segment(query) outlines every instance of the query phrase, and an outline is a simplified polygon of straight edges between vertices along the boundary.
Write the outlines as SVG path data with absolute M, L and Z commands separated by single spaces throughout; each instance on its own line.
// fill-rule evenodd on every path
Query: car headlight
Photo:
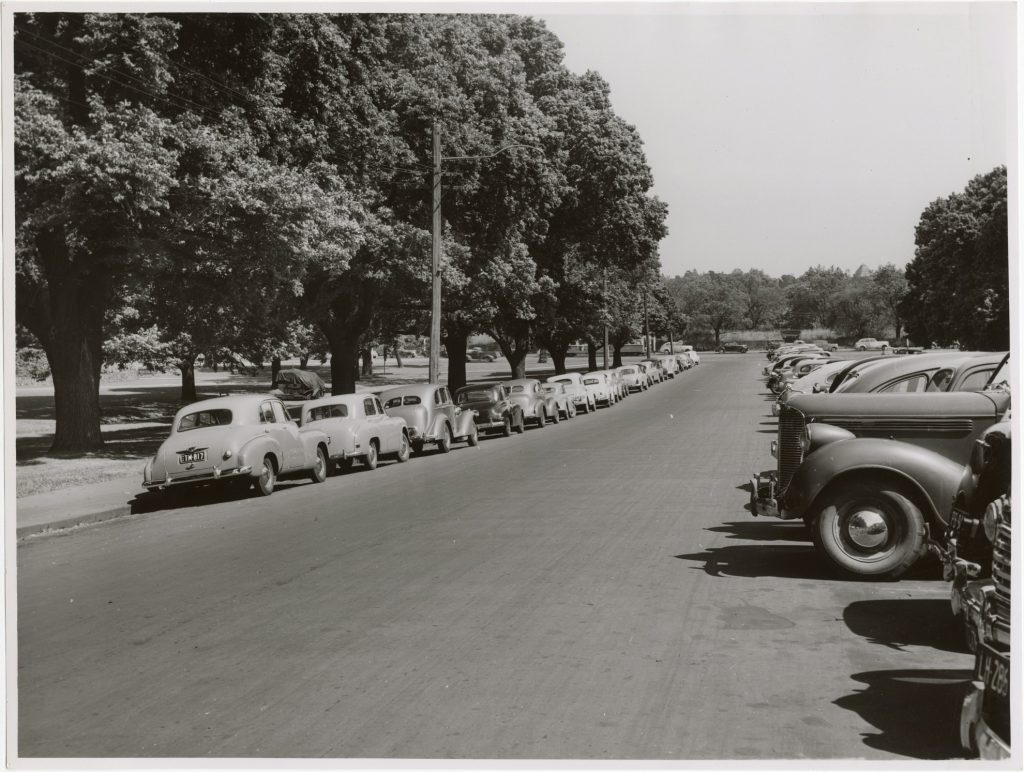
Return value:
M 233 456 L 233 454 L 232 450 L 228 449 L 229 450 L 225 450 L 222 457 L 225 461 L 229 459 Z
M 802 453 L 806 455 L 810 451 L 811 443 L 810 433 L 807 426 L 805 424 L 801 431 L 800 438 L 800 442 Z
M 984 532 L 989 541 L 994 544 L 1001 524 L 1003 520 L 1004 497 L 999 497 L 987 505 L 983 518 Z

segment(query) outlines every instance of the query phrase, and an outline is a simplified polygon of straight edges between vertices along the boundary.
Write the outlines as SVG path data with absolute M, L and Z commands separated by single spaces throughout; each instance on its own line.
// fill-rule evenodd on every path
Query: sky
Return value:
M 892 263 L 902 266 L 914 257 L 914 229 L 928 203 L 963 189 L 971 178 L 1003 163 L 1014 168 L 1016 148 L 1015 22 L 1012 3 L 682 5 L 596 8 L 558 15 L 537 14 L 564 43 L 565 63 L 572 71 L 598 70 L 610 85 L 613 107 L 639 131 L 655 180 L 654 193 L 669 204 L 668 235 L 661 245 L 662 272 L 670 276 L 690 270 L 762 269 L 769 275 L 795 274 L 819 264 L 852 270 Z

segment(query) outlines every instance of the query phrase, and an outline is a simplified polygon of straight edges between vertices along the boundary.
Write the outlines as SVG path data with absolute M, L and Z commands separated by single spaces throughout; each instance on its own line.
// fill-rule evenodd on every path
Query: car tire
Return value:
M 860 346 L 856 348 L 858 349 L 857 350 L 862 352 L 866 351 L 866 347 L 864 346 Z
M 469 447 L 476 447 L 479 443 L 478 431 L 474 423 L 469 435 L 467 437 L 466 442 Z
M 923 515 L 903 485 L 889 481 L 855 481 L 838 487 L 826 496 L 813 521 L 812 535 L 816 547 L 840 573 L 852 577 L 895 578 L 902 574 L 926 552 L 927 531 Z
M 377 469 L 379 458 L 379 450 L 376 440 L 371 440 L 365 456 L 362 458 L 362 464 L 370 471 Z
M 560 423 L 561 419 L 560 412 L 556 404 L 552 417 L 552 423 L 556 424 Z
M 436 444 L 437 450 L 441 453 L 447 453 L 451 450 L 452 440 L 451 428 L 446 424 L 444 428 L 442 437 Z
M 254 488 L 257 494 L 264 497 L 272 494 L 274 490 L 276 479 L 276 467 L 272 456 L 268 454 L 263 460 L 260 474 L 255 480 Z
M 323 447 L 317 447 L 317 457 L 314 466 L 310 473 L 310 478 L 313 483 L 321 483 L 326 480 L 329 472 L 329 461 L 326 453 Z
M 401 436 L 400 448 L 396 455 L 397 462 L 402 463 L 406 462 L 409 460 L 411 453 L 410 443 L 407 435 L 403 432 Z
M 510 437 L 512 433 L 512 423 L 510 418 L 507 414 L 503 421 L 502 432 L 502 436 L 506 437 Z
M 525 430 L 525 418 L 523 414 L 520 414 L 518 422 L 515 431 L 519 434 L 523 434 Z
M 536 428 L 543 428 L 546 426 L 547 418 L 546 410 L 544 408 L 540 408 L 537 420 Z

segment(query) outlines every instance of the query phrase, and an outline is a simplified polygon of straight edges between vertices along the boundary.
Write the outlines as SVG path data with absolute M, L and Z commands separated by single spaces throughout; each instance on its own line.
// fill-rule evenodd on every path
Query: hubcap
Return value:
M 874 549 L 885 543 L 888 537 L 888 526 L 884 518 L 879 513 L 869 510 L 856 512 L 849 520 L 848 531 L 851 540 L 858 546 L 865 549 Z

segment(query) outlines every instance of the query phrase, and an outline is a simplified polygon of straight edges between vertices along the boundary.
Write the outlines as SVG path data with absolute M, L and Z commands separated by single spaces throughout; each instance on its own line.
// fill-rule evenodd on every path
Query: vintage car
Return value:
M 976 391 L 982 389 L 1005 356 L 1005 352 L 991 353 L 965 352 L 942 352 L 915 356 L 886 357 L 854 367 L 834 389 L 834 393 L 889 393 L 933 391 Z
M 896 578 L 926 551 L 928 534 L 944 534 L 963 467 L 976 439 L 990 426 L 1002 419 L 1009 407 L 1009 390 L 989 389 L 982 392 L 940 392 L 876 394 L 816 394 L 795 396 L 782 408 L 772 452 L 777 460 L 777 470 L 751 478 L 751 513 L 804 521 L 811 530 L 816 548 L 841 574 Z
M 686 346 L 683 351 L 683 355 L 687 356 L 691 362 L 691 366 L 696 366 L 700 364 L 700 358 L 698 352 L 694 350 L 692 346 Z
M 447 453 L 455 441 L 464 441 L 472 447 L 478 444 L 478 434 L 473 410 L 465 410 L 454 403 L 447 388 L 439 384 L 413 384 L 385 390 L 379 395 L 387 414 L 405 419 L 413 452 L 421 453 L 426 443 L 433 443 L 441 453 Z
M 564 383 L 556 383 L 542 382 L 541 389 L 545 396 L 552 398 L 556 411 L 556 416 L 560 415 L 568 419 L 573 418 L 576 414 L 576 409 L 574 400 L 572 395 L 567 389 Z
M 661 382 L 667 378 L 667 376 L 660 362 L 649 359 L 644 359 L 639 364 L 645 367 L 651 380 L 652 384 Z
M 578 412 L 589 413 L 596 410 L 596 404 L 590 392 L 582 382 L 582 375 L 577 372 L 571 372 L 548 377 L 546 383 L 561 383 L 572 397 Z
M 961 708 L 960 733 L 961 744 L 968 754 L 988 760 L 1003 760 L 1011 757 L 1011 719 L 1010 690 L 1011 630 L 1012 510 L 1010 495 L 1004 494 L 988 504 L 984 516 L 984 529 L 992 544 L 991 555 L 992 577 L 990 590 L 981 595 L 981 607 L 978 613 L 980 626 L 975 653 L 974 677 L 970 683 Z
M 527 422 L 532 422 L 539 428 L 543 428 L 550 418 L 556 424 L 560 420 L 558 411 L 553 395 L 545 394 L 541 388 L 541 381 L 534 379 L 517 379 L 504 382 L 502 385 L 509 389 L 510 399 L 521 406 L 524 418 Z
M 466 362 L 492 362 L 496 361 L 497 357 L 495 354 L 477 349 L 470 349 L 466 354 Z
M 720 345 L 717 350 L 721 353 L 729 352 L 740 353 L 748 353 L 748 347 L 744 344 L 736 342 L 727 342 Z
M 813 340 L 813 344 L 817 346 L 821 349 L 828 352 L 834 352 L 838 350 L 838 344 L 832 343 L 823 339 Z
M 807 357 L 798 359 L 787 367 L 772 373 L 769 377 L 767 385 L 774 394 L 781 394 L 791 382 L 798 380 L 815 370 L 831 362 L 831 359 L 823 357 Z
M 617 369 L 606 369 L 601 371 L 607 374 L 615 390 L 616 397 L 616 401 L 620 401 L 628 397 L 630 393 L 625 381 L 618 372 Z
M 677 372 L 681 371 L 678 361 L 675 356 L 669 355 L 658 355 L 653 358 L 660 363 L 668 378 L 674 378 Z
M 777 398 L 772 404 L 771 412 L 773 416 L 778 416 L 781 407 L 786 404 L 792 396 L 805 393 L 817 393 L 828 390 L 833 380 L 840 371 L 850 366 L 849 360 L 833 360 L 829 359 L 822 362 L 803 376 L 787 382 Z M 818 362 L 812 362 L 815 366 Z
M 774 371 L 790 366 L 795 359 L 811 357 L 824 358 L 828 358 L 832 355 L 813 346 L 806 346 L 790 351 L 785 352 L 779 355 L 768 364 L 763 367 L 762 371 L 765 376 L 769 375 Z
M 885 350 L 891 347 L 887 341 L 870 338 L 861 338 L 854 344 L 854 348 L 859 351 L 876 350 Z
M 616 369 L 629 391 L 643 391 L 649 389 L 649 383 L 646 374 L 637 365 L 625 365 Z
M 612 406 L 617 400 L 615 388 L 610 378 L 606 372 L 602 371 L 593 371 L 583 375 L 583 383 L 597 405 Z
M 286 369 L 279 372 L 272 386 L 272 390 L 284 400 L 306 400 L 319 398 L 327 392 L 326 385 L 316 372 L 298 369 Z
M 248 394 L 202 400 L 181 409 L 176 413 L 170 434 L 144 468 L 143 485 L 152 491 L 211 483 L 233 484 L 244 490 L 255 484 L 256 493 L 266 496 L 273 492 L 276 480 L 285 477 L 306 476 L 315 482 L 324 482 L 328 472 L 328 435 L 319 431 L 302 431 L 289 417 L 281 400 L 272 395 Z
M 524 417 L 521 405 L 511 399 L 509 389 L 503 384 L 479 384 L 462 387 L 455 394 L 456 403 L 465 410 L 472 410 L 475 414 L 475 419 L 477 430 L 484 433 L 497 431 L 507 437 L 514 431 L 521 434 L 524 430 Z
M 302 432 L 317 430 L 327 433 L 330 464 L 342 469 L 351 468 L 354 460 L 359 460 L 362 465 L 371 470 L 376 468 L 381 457 L 391 457 L 402 463 L 410 458 L 411 443 L 405 420 L 401 417 L 388 415 L 377 396 L 363 393 L 331 396 L 289 405 L 289 412 L 299 425 Z

